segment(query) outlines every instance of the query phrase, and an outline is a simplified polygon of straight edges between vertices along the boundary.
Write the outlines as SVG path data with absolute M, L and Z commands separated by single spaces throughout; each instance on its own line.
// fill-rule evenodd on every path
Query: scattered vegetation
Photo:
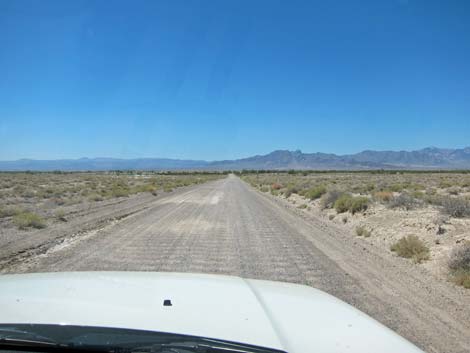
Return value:
M 420 263 L 424 261 L 429 259 L 430 253 L 429 249 L 424 242 L 420 240 L 417 236 L 413 235 L 410 235 L 403 237 L 391 246 L 391 251 L 396 252 L 398 256 L 406 258 L 410 258 L 416 263 Z
M 61 208 L 88 202 L 100 202 L 115 198 L 129 197 L 141 193 L 147 193 L 157 196 L 159 190 L 169 191 L 181 187 L 201 183 L 223 177 L 225 173 L 216 173 L 202 172 L 198 173 L 182 172 L 173 173 L 133 171 L 115 171 L 111 172 L 0 172 L 0 206 L 0 221 L 3 226 L 10 224 L 15 225 L 20 229 L 39 228 L 46 226 L 45 218 L 55 221 L 63 221 L 59 215 Z M 32 212 L 23 212 L 27 210 Z
M 452 250 L 448 264 L 450 272 L 451 278 L 453 282 L 466 288 L 470 289 L 470 242 L 466 242 Z
M 45 228 L 46 224 L 44 220 L 38 215 L 34 213 L 30 212 L 22 212 L 17 214 L 13 217 L 13 221 L 16 226 L 20 229 L 36 228 L 37 229 Z

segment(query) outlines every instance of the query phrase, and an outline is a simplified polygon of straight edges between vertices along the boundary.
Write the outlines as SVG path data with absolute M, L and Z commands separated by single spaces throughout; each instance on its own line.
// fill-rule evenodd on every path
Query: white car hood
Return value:
M 235 277 L 213 275 L 139 272 L 75 272 L 69 273 L 10 275 L 0 276 L 0 323 L 11 323 L 64 324 L 150 330 L 208 337 L 284 350 L 291 353 L 317 352 L 321 353 L 420 352 L 415 346 L 366 315 L 334 297 L 310 287 L 285 283 L 243 279 Z M 173 306 L 163 306 L 164 299 L 170 299 Z

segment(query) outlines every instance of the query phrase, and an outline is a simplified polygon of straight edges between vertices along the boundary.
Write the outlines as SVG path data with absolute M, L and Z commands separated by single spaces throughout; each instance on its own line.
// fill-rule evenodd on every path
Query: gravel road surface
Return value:
M 196 186 L 144 203 L 130 214 L 71 237 L 67 237 L 34 255 L 16 262 L 9 259 L 8 268 L 2 268 L 3 272 L 25 272 L 113 270 L 168 271 L 230 274 L 244 277 L 292 282 L 310 285 L 334 295 L 359 308 L 416 344 L 427 352 L 470 352 L 470 293 L 437 280 L 417 266 L 374 247 L 322 220 L 309 216 L 279 200 L 254 190 L 234 175 L 224 179 Z

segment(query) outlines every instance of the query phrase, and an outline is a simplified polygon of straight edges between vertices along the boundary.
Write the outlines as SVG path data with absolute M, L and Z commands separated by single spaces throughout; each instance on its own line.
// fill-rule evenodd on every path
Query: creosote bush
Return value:
M 324 185 L 321 185 L 317 186 L 307 190 L 305 193 L 305 197 L 311 200 L 314 200 L 319 198 L 323 196 L 327 191 L 326 187 Z
M 429 249 L 424 242 L 414 235 L 411 235 L 403 237 L 391 246 L 390 250 L 397 253 L 398 256 L 406 258 L 410 258 L 416 263 L 420 263 L 424 261 L 429 259 Z
M 335 201 L 334 206 L 335 210 L 339 213 L 343 213 L 348 211 L 354 214 L 358 212 L 365 211 L 367 208 L 370 200 L 366 197 L 360 197 L 362 196 L 355 197 L 348 194 L 344 194 Z

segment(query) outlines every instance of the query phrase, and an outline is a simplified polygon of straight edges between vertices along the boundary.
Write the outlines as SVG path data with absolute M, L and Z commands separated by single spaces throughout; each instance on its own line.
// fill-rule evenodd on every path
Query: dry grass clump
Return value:
M 470 289 L 470 242 L 467 242 L 453 249 L 448 262 L 448 266 L 450 271 L 451 279 L 454 283 Z
M 414 235 L 410 235 L 403 237 L 391 246 L 390 250 L 397 253 L 398 256 L 406 258 L 410 258 L 416 263 L 420 263 L 424 261 L 429 259 L 430 255 L 429 249 L 424 242 Z
M 359 236 L 370 237 L 372 235 L 372 231 L 371 230 L 367 230 L 366 228 L 362 226 L 358 226 L 357 228 L 356 226 L 356 235 Z
M 323 185 L 319 185 L 319 186 L 314 187 L 307 190 L 304 195 L 307 198 L 311 200 L 314 200 L 319 198 L 323 196 L 327 192 L 327 188 Z
M 0 218 L 10 217 L 22 212 L 22 211 L 19 207 L 15 206 L 7 206 L 5 207 L 1 207 L 0 210 Z
M 25 211 L 27 212 L 22 212 L 17 214 L 13 217 L 13 221 L 16 226 L 20 229 L 36 228 L 37 229 L 45 228 L 46 224 L 44 220 L 38 215 L 32 212 L 29 212 Z

